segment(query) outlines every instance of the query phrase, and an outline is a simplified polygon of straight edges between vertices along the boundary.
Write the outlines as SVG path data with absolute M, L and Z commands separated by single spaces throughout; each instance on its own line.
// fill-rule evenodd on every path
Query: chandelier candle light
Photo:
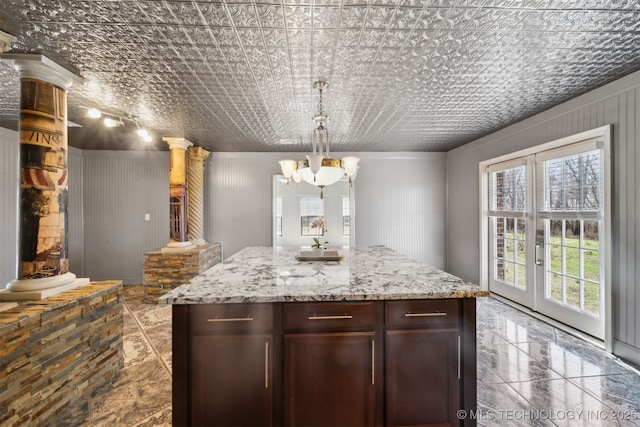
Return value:
M 304 160 L 283 160 L 279 162 L 284 176 L 288 183 L 291 178 L 297 183 L 303 180 L 322 189 L 319 197 L 323 198 L 323 191 L 324 187 L 335 183 L 347 174 L 350 184 L 357 174 L 359 158 L 350 155 L 339 160 L 331 158 L 329 148 L 329 132 L 325 125 L 329 116 L 323 111 L 322 98 L 323 89 L 329 86 L 327 81 L 318 81 L 312 86 L 319 91 L 319 111 L 313 118 L 317 125 L 313 132 L 312 137 L 313 152 Z

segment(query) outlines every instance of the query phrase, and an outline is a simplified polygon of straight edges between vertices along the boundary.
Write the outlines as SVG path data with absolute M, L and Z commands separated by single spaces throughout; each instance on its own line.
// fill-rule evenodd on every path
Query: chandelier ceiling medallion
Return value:
M 284 176 L 288 183 L 291 178 L 297 183 L 303 180 L 313 185 L 320 187 L 321 191 L 320 196 L 323 197 L 323 187 L 336 183 L 346 175 L 351 183 L 357 174 L 359 158 L 352 156 L 345 157 L 340 160 L 331 158 L 329 145 L 330 141 L 329 133 L 325 124 L 328 120 L 328 115 L 323 110 L 322 98 L 323 90 L 329 86 L 327 81 L 316 81 L 313 86 L 319 93 L 318 113 L 313 118 L 317 125 L 312 134 L 312 143 L 313 149 L 312 154 L 306 156 L 307 160 L 283 160 L 279 162 Z

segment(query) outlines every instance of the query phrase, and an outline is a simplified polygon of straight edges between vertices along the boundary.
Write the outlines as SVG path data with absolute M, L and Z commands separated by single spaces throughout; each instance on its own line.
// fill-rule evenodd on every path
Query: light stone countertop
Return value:
M 192 279 L 189 284 L 182 285 L 161 297 L 160 301 L 169 304 L 257 303 L 278 302 L 341 301 L 461 298 L 488 296 L 488 292 L 455 276 L 423 263 L 414 261 L 383 246 L 345 248 L 344 259 L 340 261 L 299 261 L 295 258 L 300 248 L 248 247 Z

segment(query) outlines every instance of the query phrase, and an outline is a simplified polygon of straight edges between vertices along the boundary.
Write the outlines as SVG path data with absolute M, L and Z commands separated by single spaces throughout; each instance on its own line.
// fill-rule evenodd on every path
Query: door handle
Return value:
M 535 264 L 539 266 L 543 266 L 543 257 L 544 255 L 543 250 L 543 246 L 538 244 L 537 244 L 535 248 Z
M 536 230 L 536 237 L 535 244 L 536 242 L 535 251 L 535 264 L 542 267 L 544 260 L 544 245 L 545 237 L 544 230 Z

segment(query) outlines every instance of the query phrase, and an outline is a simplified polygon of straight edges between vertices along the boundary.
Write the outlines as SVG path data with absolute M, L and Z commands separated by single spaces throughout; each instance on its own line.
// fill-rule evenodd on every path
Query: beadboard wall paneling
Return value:
M 69 230 L 65 230 L 68 240 L 70 271 L 78 277 L 84 277 L 84 224 L 83 201 L 83 151 L 73 147 L 69 147 L 68 156 L 68 188 L 69 194 L 67 210 L 68 214 L 68 224 Z
M 284 153 L 226 153 L 216 153 L 210 154 L 205 167 L 205 181 L 207 181 L 205 199 L 205 234 L 207 242 L 222 243 L 223 259 L 248 246 L 272 246 L 272 175 L 280 173 L 278 160 L 282 159 Z
M 84 274 L 94 280 L 120 279 L 126 284 L 142 283 L 144 252 L 165 246 L 169 239 L 169 152 L 133 151 L 85 151 L 83 152 L 84 216 Z M 145 213 L 150 214 L 150 221 L 145 221 Z
M 447 239 L 448 257 L 448 271 L 476 283 L 479 279 L 479 199 L 478 188 L 479 162 L 608 124 L 613 124 L 612 163 L 613 183 L 612 206 L 613 249 L 612 308 L 614 321 L 613 328 L 613 352 L 640 364 L 640 262 L 640 172 L 636 172 L 640 165 L 640 72 L 636 72 L 544 112 L 447 153 L 448 214 L 449 222 Z
M 416 260 L 444 269 L 446 264 L 445 234 L 446 226 L 446 155 L 442 153 L 413 153 L 404 155 L 396 153 L 385 153 L 379 156 L 361 156 L 360 167 L 355 184 L 355 236 L 357 245 L 385 245 Z
M 445 263 L 445 171 L 446 155 L 442 153 L 355 153 L 361 158 L 360 167 L 354 186 L 355 192 L 355 245 L 385 245 L 409 257 L 443 268 Z M 212 153 L 208 160 L 206 173 L 208 180 L 206 237 L 208 241 L 221 243 L 226 258 L 247 246 L 272 246 L 272 198 L 271 175 L 281 173 L 277 161 L 286 158 L 304 158 L 305 153 Z M 333 153 L 333 157 L 340 158 L 343 153 Z
M 0 289 L 5 288 L 7 284 L 17 278 L 17 238 L 19 171 L 19 137 L 16 131 L 0 128 L 0 166 L 1 170 L 0 189 L 0 239 L 3 243 L 0 247 Z

